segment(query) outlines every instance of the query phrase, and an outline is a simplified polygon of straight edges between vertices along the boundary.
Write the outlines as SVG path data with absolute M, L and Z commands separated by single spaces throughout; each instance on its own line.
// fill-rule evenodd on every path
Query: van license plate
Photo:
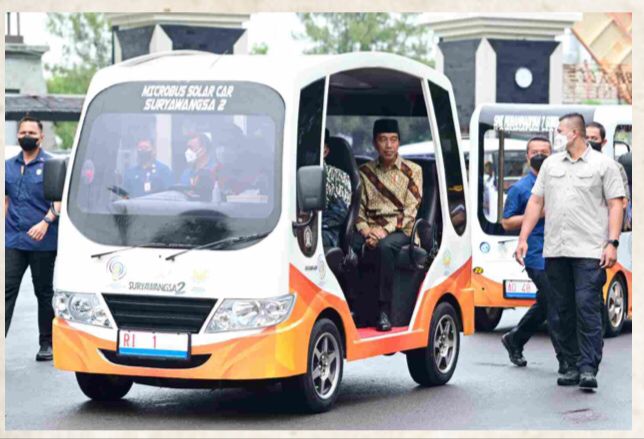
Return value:
M 189 334 L 175 333 L 145 332 L 135 331 L 120 330 L 118 338 L 118 354 L 130 356 L 184 359 L 188 359 L 189 355 Z
M 504 297 L 512 299 L 536 299 L 537 288 L 535 284 L 531 281 L 527 280 L 504 280 Z

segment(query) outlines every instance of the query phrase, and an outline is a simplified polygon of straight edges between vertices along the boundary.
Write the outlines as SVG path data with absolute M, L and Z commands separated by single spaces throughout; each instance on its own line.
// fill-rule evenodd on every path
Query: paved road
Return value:
M 457 370 L 450 383 L 440 388 L 426 389 L 417 387 L 408 374 L 404 355 L 399 354 L 346 364 L 341 394 L 334 410 L 321 415 L 307 416 L 290 413 L 282 402 L 278 386 L 259 393 L 239 389 L 216 390 L 174 390 L 135 385 L 123 402 L 105 404 L 88 401 L 78 388 L 73 374 L 56 370 L 50 363 L 34 362 L 37 344 L 36 302 L 30 285 L 26 281 L 18 301 L 10 333 L 6 341 L 5 430 L 92 429 L 127 430 L 307 429 L 407 429 L 422 430 L 445 429 L 561 429 L 584 430 L 596 429 L 631 430 L 631 334 L 629 325 L 625 334 L 605 342 L 604 360 L 599 376 L 600 390 L 593 394 L 583 393 L 575 388 L 561 388 L 556 385 L 556 362 L 547 336 L 539 333 L 528 345 L 525 353 L 529 363 L 528 368 L 520 369 L 510 365 L 499 341 L 500 335 L 518 321 L 524 311 L 508 311 L 496 332 L 462 338 L 461 354 Z

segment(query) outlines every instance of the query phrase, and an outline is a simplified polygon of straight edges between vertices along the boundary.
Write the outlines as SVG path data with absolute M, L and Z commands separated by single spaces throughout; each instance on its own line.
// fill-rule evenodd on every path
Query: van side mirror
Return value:
M 44 163 L 43 180 L 44 192 L 44 196 L 47 201 L 61 201 L 64 189 L 65 181 L 67 170 L 68 158 L 61 159 L 57 158 L 55 159 L 50 159 Z
M 296 186 L 298 205 L 299 210 L 303 212 L 311 212 L 324 210 L 326 201 L 326 185 L 324 169 L 320 166 L 305 166 L 298 169 L 297 176 Z

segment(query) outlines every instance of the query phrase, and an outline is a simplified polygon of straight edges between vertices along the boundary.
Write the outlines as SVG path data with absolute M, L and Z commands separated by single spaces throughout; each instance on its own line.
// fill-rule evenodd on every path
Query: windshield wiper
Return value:
M 169 247 L 169 245 L 165 243 L 160 243 L 156 242 L 154 243 L 149 243 L 122 248 L 110 251 L 95 254 L 91 255 L 91 258 L 97 258 L 99 259 L 104 256 L 133 249 L 140 248 L 164 247 Z
M 173 261 L 177 257 L 194 250 L 207 249 L 212 249 L 226 247 L 235 244 L 252 241 L 266 237 L 269 233 L 263 233 L 259 234 L 255 234 L 240 236 L 232 237 L 219 240 L 199 246 L 195 247 L 176 253 L 165 258 L 166 260 Z

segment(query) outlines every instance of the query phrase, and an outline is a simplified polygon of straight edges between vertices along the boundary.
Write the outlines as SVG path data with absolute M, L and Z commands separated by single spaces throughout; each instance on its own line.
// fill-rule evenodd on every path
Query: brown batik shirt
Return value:
M 379 159 L 368 162 L 360 167 L 360 175 L 362 182 L 362 193 L 359 214 L 356 226 L 357 230 L 361 232 L 367 228 L 378 226 L 382 227 L 388 234 L 398 231 L 403 231 L 407 236 L 411 235 L 418 208 L 422 199 L 422 170 L 420 166 L 410 161 L 402 159 L 399 155 L 394 164 L 386 169 Z

